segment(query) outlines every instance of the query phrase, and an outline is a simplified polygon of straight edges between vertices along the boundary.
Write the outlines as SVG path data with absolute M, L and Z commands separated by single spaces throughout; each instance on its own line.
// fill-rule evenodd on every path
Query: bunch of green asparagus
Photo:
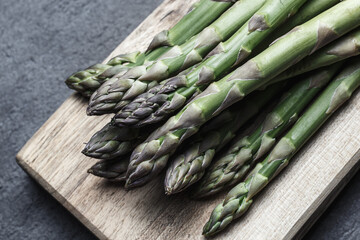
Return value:
M 96 176 L 115 181 L 125 182 L 125 188 L 130 189 L 144 185 L 155 178 L 167 167 L 164 185 L 166 194 L 175 194 L 189 189 L 193 198 L 204 198 L 232 188 L 221 203 L 214 209 L 202 232 L 207 237 L 222 230 L 234 220 L 244 214 L 251 205 L 255 196 L 289 163 L 291 159 L 341 105 L 347 101 L 360 84 L 360 40 L 360 0 L 200 0 L 174 27 L 155 36 L 146 51 L 122 54 L 105 63 L 96 64 L 69 77 L 66 81 L 67 86 L 90 98 L 87 115 L 115 114 L 111 121 L 91 138 L 82 152 L 89 157 L 101 160 L 87 171 Z

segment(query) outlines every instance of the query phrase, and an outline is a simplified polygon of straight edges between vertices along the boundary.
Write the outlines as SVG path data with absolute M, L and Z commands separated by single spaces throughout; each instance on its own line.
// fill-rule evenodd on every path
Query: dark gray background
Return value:
M 71 93 L 62 82 L 67 76 L 80 68 L 86 67 L 103 59 L 155 8 L 160 4 L 162 0 L 57 0 L 0 0 L 0 138 L 1 169 L 0 180 L 0 239 L 96 239 L 93 235 L 35 182 L 26 175 L 15 162 L 15 155 L 25 143 Z M 306 239 L 360 239 L 360 173 L 358 173 L 307 235 Z

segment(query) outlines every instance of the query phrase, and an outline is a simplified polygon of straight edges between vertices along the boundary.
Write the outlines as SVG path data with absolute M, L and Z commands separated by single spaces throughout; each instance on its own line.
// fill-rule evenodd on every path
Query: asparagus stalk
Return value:
M 165 179 L 165 190 L 168 195 L 173 194 L 184 190 L 202 178 L 206 169 L 210 164 L 215 154 L 225 146 L 230 141 L 234 138 L 237 130 L 251 118 L 261 111 L 266 104 L 272 100 L 274 96 L 278 95 L 283 88 L 284 84 L 282 83 L 274 86 L 270 86 L 269 89 L 255 93 L 242 103 L 237 104 L 226 110 L 206 124 L 192 139 L 196 139 L 190 143 L 190 147 L 176 156 L 167 171 Z
M 240 183 L 231 190 L 225 198 L 223 202 L 214 209 L 209 220 L 202 231 L 204 235 L 209 236 L 217 233 L 222 230 L 234 220 L 244 214 L 251 205 L 253 201 L 253 197 L 259 192 L 277 175 L 284 169 L 295 154 L 341 105 L 349 99 L 351 95 L 360 85 L 360 60 L 358 57 L 352 64 L 339 74 L 337 78 L 328 86 L 316 100 L 306 111 L 293 127 L 278 143 L 265 160 L 257 165 L 254 170 L 244 182 Z
M 102 160 L 97 163 L 91 167 L 88 171 L 88 173 L 90 173 L 96 176 L 110 180 L 118 182 L 119 181 L 121 182 L 126 180 L 126 172 L 128 167 L 129 161 L 129 157 L 125 157 L 122 159 Z
M 237 2 L 239 0 L 201 0 L 192 6 L 187 14 L 173 27 L 169 30 L 163 31 L 156 35 L 150 44 L 147 51 L 161 47 L 166 46 L 174 46 L 180 44 L 184 42 L 199 32 L 215 20 L 224 12 L 231 7 L 233 3 Z
M 293 66 L 288 69 L 284 72 L 271 81 L 271 83 L 282 81 L 301 74 L 329 65 L 360 54 L 360 28 L 358 28 L 339 39 L 312 54 Z
M 213 55 L 201 64 L 191 72 L 185 76 L 180 76 L 173 78 L 141 95 L 136 99 L 122 109 L 119 113 L 115 115 L 114 120 L 118 125 L 134 126 L 139 127 L 157 122 L 171 115 L 170 114 L 184 106 L 187 100 L 193 96 L 193 94 L 204 89 L 212 82 L 235 66 L 243 62 L 259 44 L 269 36 L 283 22 L 300 8 L 305 1 L 292 1 L 268 0 L 263 6 L 244 26 L 227 41 L 218 45 L 210 55 Z
M 102 128 L 102 129 L 92 136 L 90 140 L 86 145 L 82 153 L 89 157 L 101 159 L 111 159 L 131 153 L 132 150 L 147 137 L 146 134 L 142 135 L 140 129 L 128 128 L 122 128 L 115 125 L 111 123 L 109 123 Z
M 198 33 L 216 19 L 231 6 L 233 1 L 202 0 L 195 5 L 189 13 L 185 16 L 172 28 L 155 36 L 148 49 L 151 50 L 146 53 L 135 52 L 133 53 L 120 55 L 114 58 L 105 64 L 97 64 L 86 69 L 78 72 L 69 77 L 65 82 L 68 87 L 82 94 L 86 97 L 90 97 L 93 92 L 104 82 L 116 74 L 120 74 L 130 68 L 136 66 L 144 64 L 144 62 L 154 60 L 169 50 L 168 46 L 172 46 L 184 43 L 187 40 Z
M 275 30 L 273 34 L 262 43 L 260 47 L 253 52 L 253 56 L 255 56 L 263 51 L 273 42 L 290 31 L 295 27 L 306 22 L 330 8 L 340 2 L 342 0 L 311 0 L 313 1 L 308 1 L 301 7 L 297 13 L 293 16 L 284 24 L 279 28 Z
M 163 55 L 157 60 L 152 63 L 148 63 L 144 65 L 133 68 L 125 74 L 117 78 L 113 78 L 102 85 L 90 99 L 89 106 L 87 111 L 89 115 L 100 115 L 110 113 L 115 113 L 137 96 L 158 84 L 158 82 L 167 78 L 182 70 L 192 66 L 202 61 L 205 56 L 219 43 L 229 38 L 264 4 L 265 0 L 243 0 L 237 2 L 214 22 L 207 27 L 201 32 L 193 37 L 182 45 L 176 46 Z
M 231 105 L 239 101 L 244 97 L 253 91 L 264 85 L 277 75 L 285 70 L 296 62 L 325 45 L 355 28 L 360 25 L 360 2 L 357 0 L 347 0 L 340 3 L 304 24 L 298 27 L 255 57 L 219 81 L 212 84 L 185 107 L 177 114 L 169 119 L 164 125 L 151 134 L 145 142 L 136 147 L 132 154 L 127 176 L 127 188 L 138 186 L 146 183 L 159 173 L 165 166 L 169 157 L 174 153 L 179 145 L 185 140 L 197 132 L 199 127 Z M 341 18 L 333 16 L 342 16 Z
M 279 136 L 289 127 L 294 123 L 303 110 L 318 93 L 333 77 L 340 67 L 342 63 L 338 64 L 322 69 L 320 69 L 305 76 L 301 76 L 291 81 L 297 81 L 304 78 L 293 86 L 290 90 L 284 93 L 281 101 L 267 116 L 262 124 L 258 128 L 248 135 L 235 141 L 227 151 L 209 167 L 206 173 L 197 186 L 193 195 L 198 198 L 212 195 L 222 190 L 235 185 L 245 176 L 254 163 L 270 151 Z

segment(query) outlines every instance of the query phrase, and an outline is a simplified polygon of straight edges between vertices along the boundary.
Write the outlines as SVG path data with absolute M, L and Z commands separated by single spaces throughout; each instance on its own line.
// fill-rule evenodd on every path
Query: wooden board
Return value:
M 96 235 L 101 239 L 202 239 L 201 230 L 213 208 L 220 201 L 221 197 L 205 201 L 193 201 L 185 194 L 169 197 L 165 196 L 161 179 L 156 180 L 142 188 L 127 192 L 120 185 L 112 184 L 87 174 L 86 171 L 94 162 L 80 153 L 86 141 L 109 120 L 109 117 L 87 117 L 85 111 L 87 102 L 77 95 L 71 95 L 27 143 L 17 155 L 18 163 L 50 193 Z M 327 123 L 316 136 L 297 156 L 287 169 L 257 198 L 252 208 L 244 218 L 231 226 L 227 231 L 217 236 L 218 239 L 283 239 L 300 238 L 352 176 L 360 167 L 360 146 L 360 94 L 356 93 L 349 104 Z M 144 50 L 152 37 L 156 33 L 173 25 L 187 10 L 194 1 L 167 0 L 150 15 L 110 56 L 139 49 Z

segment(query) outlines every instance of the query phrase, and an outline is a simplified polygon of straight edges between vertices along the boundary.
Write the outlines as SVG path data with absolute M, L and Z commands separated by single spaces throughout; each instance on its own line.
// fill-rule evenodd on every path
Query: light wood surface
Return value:
M 109 117 L 87 117 L 85 111 L 87 102 L 77 95 L 71 95 L 27 143 L 17 155 L 18 163 L 51 194 L 73 214 L 100 239 L 202 239 L 201 230 L 213 208 L 220 200 L 222 196 L 206 201 L 191 201 L 186 194 L 170 197 L 164 195 L 162 177 L 142 188 L 127 192 L 120 185 L 107 182 L 87 174 L 86 170 L 96 162 L 84 156 L 80 153 L 86 141 L 109 120 Z M 283 239 L 300 238 L 352 176 L 359 169 L 360 147 L 360 92 L 327 123 L 310 143 L 306 145 L 280 177 L 275 180 L 255 201 L 252 208 L 244 217 L 214 239 Z M 120 53 L 129 52 L 139 49 L 144 50 L 154 35 L 161 30 L 171 27 L 188 9 L 194 1 L 166 0 L 121 44 L 111 53 L 110 57 Z

